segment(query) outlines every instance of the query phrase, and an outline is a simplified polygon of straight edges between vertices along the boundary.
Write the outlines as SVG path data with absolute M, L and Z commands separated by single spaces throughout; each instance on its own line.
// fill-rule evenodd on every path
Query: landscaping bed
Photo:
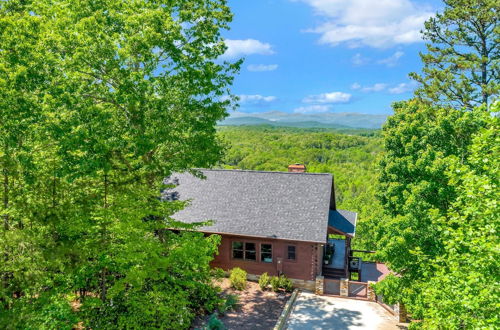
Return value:
M 248 281 L 244 290 L 239 291 L 230 287 L 230 281 L 225 278 L 219 283 L 224 296 L 233 295 L 237 296 L 239 300 L 235 309 L 227 312 L 219 318 L 227 329 L 249 330 L 262 329 L 273 329 L 283 309 L 291 294 L 283 291 L 275 292 L 268 290 L 264 291 L 260 288 L 258 283 Z M 208 316 L 197 320 L 193 326 L 194 329 L 202 329 L 210 317 Z

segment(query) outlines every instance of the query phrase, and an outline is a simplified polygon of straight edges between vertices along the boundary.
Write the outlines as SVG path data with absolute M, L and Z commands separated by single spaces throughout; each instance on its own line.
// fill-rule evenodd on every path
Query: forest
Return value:
M 358 212 L 358 223 L 356 237 L 353 241 L 353 247 L 357 249 L 373 250 L 375 246 L 369 228 L 371 223 L 370 219 L 377 216 L 381 209 L 376 196 L 378 165 L 382 150 L 382 138 L 379 130 L 365 130 L 361 129 L 343 130 L 320 129 L 282 128 L 266 126 L 227 126 L 219 128 L 219 134 L 227 148 L 221 166 L 227 168 L 272 171 L 286 171 L 289 164 L 301 163 L 306 165 L 308 172 L 325 173 L 331 173 L 334 177 L 337 208 Z

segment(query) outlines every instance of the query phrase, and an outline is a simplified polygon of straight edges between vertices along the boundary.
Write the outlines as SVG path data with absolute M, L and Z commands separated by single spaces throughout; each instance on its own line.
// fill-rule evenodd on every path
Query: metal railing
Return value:
M 327 294 L 336 295 L 340 295 L 340 280 L 328 279 L 324 279 L 324 293 Z
M 390 305 L 385 303 L 384 300 L 383 295 L 379 294 L 377 294 L 376 297 L 376 302 L 382 306 L 383 307 L 390 312 L 394 314 L 396 314 L 396 305 Z
M 368 283 L 362 282 L 353 281 L 349 281 L 348 284 L 348 295 L 349 297 L 362 298 L 367 298 L 368 287 Z

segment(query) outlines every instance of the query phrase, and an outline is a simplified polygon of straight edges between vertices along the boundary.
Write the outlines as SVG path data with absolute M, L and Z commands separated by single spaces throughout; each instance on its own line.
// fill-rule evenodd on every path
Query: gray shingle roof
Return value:
M 329 215 L 328 225 L 350 236 L 354 237 L 355 233 L 356 224 L 357 218 L 357 213 L 345 210 L 330 210 Z
M 215 225 L 202 227 L 202 231 L 250 236 L 306 241 L 322 243 L 326 241 L 329 214 L 330 197 L 332 185 L 332 176 L 328 174 L 251 171 L 237 170 L 201 170 L 206 179 L 200 179 L 188 173 L 176 173 L 166 180 L 179 185 L 164 192 L 164 196 L 169 196 L 181 200 L 191 200 L 191 204 L 173 216 L 177 220 L 189 223 L 210 220 L 215 220 Z

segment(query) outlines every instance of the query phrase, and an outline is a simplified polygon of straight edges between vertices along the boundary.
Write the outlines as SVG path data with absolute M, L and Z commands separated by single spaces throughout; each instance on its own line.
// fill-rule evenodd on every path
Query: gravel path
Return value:
M 224 279 L 220 285 L 224 294 L 233 294 L 239 296 L 239 303 L 237 309 L 229 312 L 220 319 L 224 324 L 228 330 L 272 330 L 276 324 L 286 303 L 292 294 L 288 293 L 275 293 L 271 291 L 262 291 L 257 283 L 251 282 L 247 282 L 247 288 L 243 291 L 237 291 L 230 288 L 228 279 Z M 202 319 L 198 319 L 193 325 L 194 329 L 200 328 L 208 320 L 208 315 Z

